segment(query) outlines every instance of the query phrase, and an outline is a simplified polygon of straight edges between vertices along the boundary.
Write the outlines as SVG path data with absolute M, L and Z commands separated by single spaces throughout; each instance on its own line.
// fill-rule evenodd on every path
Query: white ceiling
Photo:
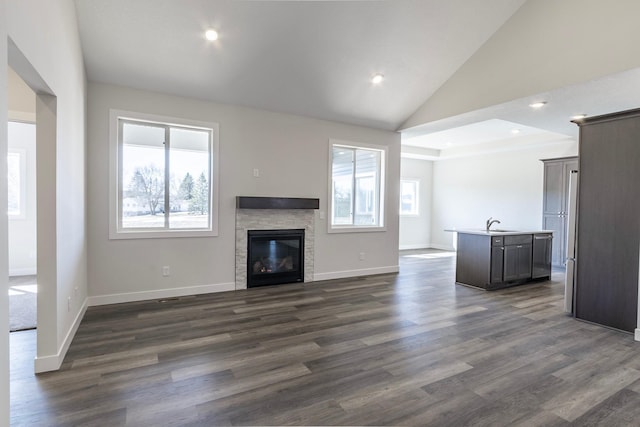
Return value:
M 571 122 L 573 116 L 580 114 L 594 116 L 636 108 L 640 99 L 640 67 L 583 83 L 563 87 L 547 92 L 497 105 L 407 129 L 402 132 L 403 145 L 425 150 L 422 156 L 419 151 L 413 150 L 413 156 L 417 158 L 443 158 L 460 153 L 459 146 L 474 146 L 474 151 L 483 146 L 492 151 L 496 143 L 503 146 L 507 143 L 513 146 L 528 144 L 534 141 L 544 144 L 552 140 L 561 141 L 568 138 L 577 139 L 578 126 Z M 547 101 L 546 105 L 539 109 L 532 109 L 529 104 L 536 101 Z M 510 134 L 513 126 L 526 130 L 517 135 Z
M 412 138 L 406 138 L 402 140 L 404 144 L 418 147 L 439 150 L 451 150 L 471 145 L 485 144 L 491 142 L 505 140 L 521 140 L 525 138 L 540 137 L 546 136 L 549 133 L 541 129 L 523 125 L 505 120 L 495 119 L 491 119 L 483 121 L 469 124 L 457 127 L 416 136 Z
M 109 83 L 230 104 L 247 106 L 394 131 L 470 58 L 526 0 L 363 0 L 359 1 L 339 0 L 76 0 L 80 36 L 89 80 Z M 402 130 L 403 152 L 419 158 L 443 158 L 486 150 L 503 149 L 577 137 L 577 126 L 570 122 L 572 116 L 581 112 L 591 116 L 638 107 L 640 96 L 640 68 L 566 87 Z M 219 40 L 210 43 L 203 38 L 207 28 L 215 28 L 220 34 Z M 376 87 L 369 81 L 375 73 L 385 74 L 385 81 Z M 542 109 L 532 110 L 528 104 L 540 100 L 548 101 Z M 510 133 L 515 126 L 522 131 L 516 135 Z
M 523 4 L 525 0 L 482 0 L 304 1 L 181 0 L 76 0 L 80 36 L 89 80 L 109 83 L 232 104 L 241 105 L 384 129 L 395 130 L 422 104 Z M 203 37 L 204 31 L 211 27 L 219 30 L 219 41 L 207 42 Z M 375 73 L 384 73 L 385 81 L 376 87 L 369 81 Z
M 431 160 L 440 160 L 449 158 L 523 149 L 527 147 L 551 144 L 571 144 L 575 141 L 566 135 L 560 134 L 542 129 L 500 119 L 490 119 L 486 120 L 414 136 L 409 138 L 403 134 L 402 142 L 403 146 L 402 157 Z

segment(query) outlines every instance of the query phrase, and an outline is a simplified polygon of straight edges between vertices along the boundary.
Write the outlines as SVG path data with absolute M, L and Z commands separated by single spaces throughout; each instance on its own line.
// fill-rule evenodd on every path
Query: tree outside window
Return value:
M 218 151 L 213 128 L 180 125 L 132 117 L 117 117 L 118 188 L 117 193 L 117 232 L 110 234 L 112 238 L 130 238 L 137 233 L 142 237 L 162 237 L 158 232 L 172 232 L 171 236 L 182 236 L 175 231 L 191 232 L 214 231 L 214 194 L 212 186 L 214 155 Z

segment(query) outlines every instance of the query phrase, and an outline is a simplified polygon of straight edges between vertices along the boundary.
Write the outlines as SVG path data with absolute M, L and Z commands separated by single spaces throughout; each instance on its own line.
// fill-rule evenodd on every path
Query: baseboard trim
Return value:
M 114 294 L 89 297 L 89 306 L 96 306 L 121 303 L 142 301 L 166 298 L 185 296 L 218 292 L 230 291 L 235 290 L 235 283 L 225 283 L 175 288 L 148 291 Z
M 67 352 L 85 314 L 88 307 L 88 298 L 86 298 L 83 303 L 81 308 L 75 318 L 57 353 L 58 354 L 48 356 L 36 357 L 34 361 L 34 370 L 36 374 L 46 372 L 59 370 L 62 364 Z
M 426 243 L 422 243 L 424 244 L 417 244 L 401 245 L 399 246 L 399 250 L 409 250 L 422 249 L 426 249 L 431 248 L 431 245 Z
M 314 281 L 328 280 L 345 278 L 361 276 L 366 276 L 380 274 L 395 273 L 399 272 L 399 265 L 391 266 L 373 268 L 341 271 L 324 273 L 318 273 L 314 274 Z
M 636 341 L 640 341 L 640 328 L 636 328 L 635 331 L 634 336 L 634 340 Z
M 454 250 L 456 249 L 449 245 L 433 244 L 433 243 L 429 245 L 430 248 L 442 250 L 447 251 L 456 251 Z
M 9 276 L 20 276 L 34 275 L 38 274 L 36 268 L 16 268 L 12 269 L 9 269 Z

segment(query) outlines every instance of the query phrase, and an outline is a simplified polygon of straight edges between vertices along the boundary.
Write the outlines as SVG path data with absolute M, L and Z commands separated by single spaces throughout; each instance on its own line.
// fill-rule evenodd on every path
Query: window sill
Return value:
M 370 232 L 386 232 L 386 226 L 349 226 L 339 227 L 333 226 L 335 227 L 329 227 L 328 233 L 349 233 Z
M 132 239 L 168 238 L 183 238 L 206 237 L 217 237 L 217 231 L 207 230 L 166 230 L 160 231 L 156 230 L 150 231 L 144 231 L 136 230 L 134 231 L 126 231 L 110 232 L 109 236 L 109 240 Z

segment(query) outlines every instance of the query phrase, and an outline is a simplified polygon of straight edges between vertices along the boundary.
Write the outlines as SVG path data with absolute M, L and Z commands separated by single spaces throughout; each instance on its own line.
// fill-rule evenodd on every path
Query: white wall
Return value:
M 374 273 L 387 269 L 397 270 L 398 252 L 398 193 L 400 170 L 400 134 L 290 115 L 232 106 L 90 82 L 88 94 L 88 160 L 89 272 L 90 294 L 97 301 L 108 301 L 110 297 L 127 300 L 154 298 L 160 292 L 188 294 L 203 289 L 228 288 L 235 280 L 235 196 L 271 196 L 320 198 L 320 210 L 326 213 L 328 189 L 329 138 L 389 146 L 386 211 L 387 232 L 327 234 L 326 220 L 320 220 L 316 211 L 315 262 L 315 279 Z M 109 112 L 110 108 L 181 118 L 220 123 L 220 187 L 219 237 L 108 240 L 109 142 Z M 162 277 L 162 265 L 171 266 L 171 277 Z M 253 168 L 261 170 L 258 178 L 253 177 Z M 366 253 L 364 262 L 358 259 L 360 251 Z
M 413 216 L 401 215 L 399 224 L 399 246 L 400 250 L 409 249 L 427 248 L 431 247 L 431 220 L 433 161 L 407 158 L 401 158 L 401 179 L 419 180 L 419 216 Z
M 7 220 L 0 221 L 0 425 L 9 426 L 9 391 L 10 387 L 9 372 L 9 328 L 8 299 L 8 279 L 8 237 Z M 8 120 L 7 89 L 8 82 L 7 77 L 7 67 L 4 63 L 0 63 L 0 153 L 7 153 L 7 124 Z M 0 0 L 0 58 L 6 58 L 8 54 L 7 37 L 6 0 Z M 4 184 L 0 185 L 0 212 L 7 212 L 7 189 L 6 180 L 0 180 Z M 6 162 L 0 162 L 0 176 L 6 176 L 7 170 Z
M 444 160 L 434 162 L 433 173 L 433 201 L 431 235 L 433 247 L 443 249 L 453 249 L 454 233 L 443 231 L 448 228 L 483 228 L 487 219 L 492 217 L 501 221 L 498 228 L 507 229 L 542 229 L 543 164 L 540 159 L 563 157 L 577 155 L 577 143 L 565 140 L 553 145 L 467 157 Z
M 38 317 L 38 352 L 35 369 L 41 370 L 56 369 L 61 362 L 85 307 L 87 293 L 86 262 L 85 131 L 85 98 L 86 82 L 73 0 L 27 0 L 9 2 L 4 0 L 6 25 L 0 33 L 0 40 L 6 41 L 8 35 L 20 55 L 10 54 L 10 65 L 30 86 L 49 96 L 55 103 L 45 102 L 40 106 L 51 113 L 53 134 L 45 151 L 51 150 L 51 156 L 41 159 L 38 153 L 38 174 L 41 173 L 40 160 L 54 173 L 53 194 L 48 194 L 55 209 L 48 216 L 55 219 L 49 230 L 38 229 L 38 255 L 41 256 L 40 235 L 47 237 L 53 254 L 46 253 L 48 259 L 38 260 L 39 301 L 42 295 L 47 297 L 47 305 L 39 304 Z M 54 264 L 47 270 L 52 275 L 41 280 L 40 261 Z M 2 103 L 6 101 L 6 77 L 3 77 L 0 96 Z M 6 106 L 3 106 L 1 121 L 6 121 Z M 8 49 L 3 46 L 0 56 L 6 58 Z M 71 298 L 70 310 L 67 309 L 67 298 Z M 43 209 L 38 196 L 38 210 Z
M 14 70 L 9 67 L 8 72 L 8 110 L 9 120 L 30 122 L 35 123 L 35 94 L 31 88 L 16 74 Z
M 628 54 L 637 50 L 637 42 L 640 38 L 640 27 L 636 19 L 640 14 L 640 2 L 633 0 L 604 1 L 600 0 L 529 0 L 428 100 L 401 127 L 406 128 L 525 97 L 639 67 L 640 56 Z
M 35 124 L 10 122 L 8 136 L 8 147 L 10 151 L 17 151 L 23 156 L 22 163 L 24 167 L 24 173 L 21 178 L 25 178 L 22 186 L 25 191 L 20 195 L 25 199 L 22 205 L 23 211 L 19 217 L 9 217 L 9 275 L 14 276 L 36 274 L 36 185 L 35 181 L 36 175 L 36 143 Z

